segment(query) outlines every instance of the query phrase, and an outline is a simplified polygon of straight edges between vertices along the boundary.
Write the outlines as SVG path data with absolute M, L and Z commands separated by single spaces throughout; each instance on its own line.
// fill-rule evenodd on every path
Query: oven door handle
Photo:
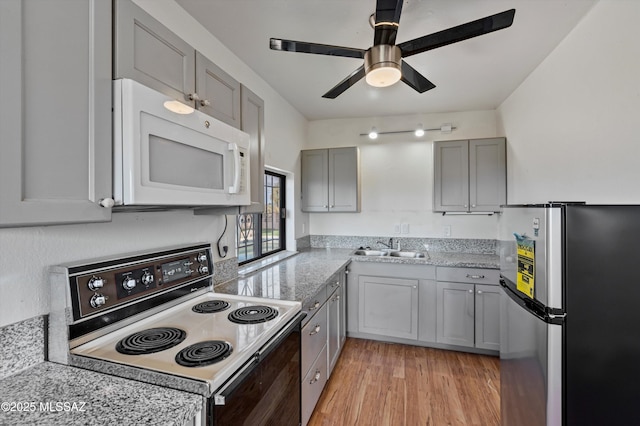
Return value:
M 281 330 L 274 337 L 255 353 L 251 359 L 240 369 L 230 377 L 224 385 L 218 391 L 214 396 L 215 405 L 225 405 L 226 396 L 234 390 L 237 386 L 252 370 L 262 359 L 278 346 L 281 341 L 285 338 L 297 327 L 299 327 L 306 314 L 301 312 L 297 315 Z
M 231 377 L 223 387 L 219 389 L 219 392 L 214 395 L 214 399 L 215 405 L 225 405 L 226 394 L 231 392 L 236 386 L 255 366 L 258 362 L 258 358 L 257 353 L 239 370 Z

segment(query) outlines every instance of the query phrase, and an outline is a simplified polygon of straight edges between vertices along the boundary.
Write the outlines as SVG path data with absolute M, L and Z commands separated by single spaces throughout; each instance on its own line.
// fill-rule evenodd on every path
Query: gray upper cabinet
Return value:
M 240 83 L 198 52 L 191 46 L 130 0 L 115 0 L 115 41 L 114 78 L 131 78 L 173 98 L 178 99 L 236 128 L 240 128 Z
M 195 49 L 188 44 L 152 17 L 142 9 L 129 0 L 117 0 L 113 3 L 115 7 L 114 62 L 114 78 L 130 78 L 148 86 L 160 92 L 194 106 L 194 101 L 188 98 L 195 93 L 196 84 L 195 79 Z
M 434 143 L 434 212 L 498 212 L 501 204 L 506 204 L 506 138 L 481 139 L 450 141 L 439 141 Z
M 242 111 L 241 112 L 241 130 L 249 134 L 250 138 L 250 156 L 251 172 L 250 176 L 251 196 L 251 205 L 246 207 L 241 207 L 241 213 L 262 213 L 264 209 L 264 187 L 263 183 L 264 175 L 264 153 L 265 147 L 264 114 L 264 101 L 259 97 L 243 85 L 240 90 Z
M 197 51 L 196 53 L 196 89 L 199 99 L 196 103 L 199 110 L 237 128 L 241 128 L 241 86 L 239 82 L 234 79 L 220 68 Z
M 0 159 L 0 226 L 22 226 L 110 221 L 111 209 L 99 206 L 102 200 L 110 200 L 112 192 L 111 66 L 111 3 L 100 0 L 72 0 L 61 2 L 26 0 L 1 0 L 0 5 L 0 120 L 0 138 L 2 145 Z
M 311 150 L 302 150 L 302 211 L 307 212 L 359 212 L 359 152 L 357 147 L 348 147 L 346 148 L 338 148 Z

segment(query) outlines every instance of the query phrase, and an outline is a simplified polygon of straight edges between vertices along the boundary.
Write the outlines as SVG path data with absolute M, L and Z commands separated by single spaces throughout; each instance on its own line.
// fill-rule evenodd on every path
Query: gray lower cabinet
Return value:
M 358 285 L 359 332 L 410 339 L 418 339 L 418 280 L 360 275 Z
M 453 268 L 443 267 L 437 269 L 437 342 L 446 344 L 492 350 L 499 350 L 500 321 L 499 295 L 499 272 L 495 270 L 490 270 L 467 268 Z
M 301 369 L 302 381 L 301 385 L 302 397 L 302 425 L 306 425 L 312 414 L 316 404 L 325 385 L 332 372 L 342 350 L 346 336 L 345 327 L 344 287 L 346 286 L 346 269 L 341 269 L 335 273 L 317 293 L 302 309 L 309 315 L 303 320 L 302 336 Z
M 501 205 L 506 204 L 506 139 L 502 138 L 495 138 L 434 142 L 434 212 L 498 212 Z
M 69 0 L 62 2 L 27 0 L 1 0 L 0 7 L 0 131 L 2 145 L 0 159 L 0 227 L 110 221 L 111 209 L 100 206 L 102 199 L 110 200 L 112 192 L 111 65 L 111 3 L 100 0 Z
M 395 264 L 380 262 L 363 262 L 353 261 L 350 266 L 349 281 L 355 285 L 346 286 L 347 310 L 347 332 L 348 336 L 451 349 L 467 348 L 472 352 L 500 351 L 499 337 L 500 323 L 498 271 L 489 269 L 441 267 L 426 265 Z
M 359 179 L 359 151 L 357 147 L 302 150 L 302 162 L 301 193 L 302 201 L 301 210 L 305 212 L 358 212 L 360 208 Z
M 183 40 L 130 0 L 115 0 L 114 67 L 114 78 L 131 78 L 167 95 L 190 105 L 236 128 L 240 128 L 241 116 L 241 90 L 238 82 Z
M 475 346 L 478 348 L 500 351 L 500 287 L 495 285 L 483 285 L 475 284 Z
M 474 284 L 459 283 L 437 282 L 437 342 L 447 344 L 474 347 L 475 342 L 474 335 L 475 312 L 474 289 Z

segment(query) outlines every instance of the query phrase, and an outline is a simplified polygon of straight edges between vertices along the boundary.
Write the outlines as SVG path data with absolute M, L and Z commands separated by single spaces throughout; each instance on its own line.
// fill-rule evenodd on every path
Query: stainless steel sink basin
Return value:
M 359 249 L 353 252 L 353 254 L 359 256 L 385 256 L 390 255 L 388 251 L 377 250 L 363 249 Z
M 389 256 L 393 257 L 412 258 L 424 258 L 425 254 L 421 252 L 411 251 L 393 251 L 389 253 Z

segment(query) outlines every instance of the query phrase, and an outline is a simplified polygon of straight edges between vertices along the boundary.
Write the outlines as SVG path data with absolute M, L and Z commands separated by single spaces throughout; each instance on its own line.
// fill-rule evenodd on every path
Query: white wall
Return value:
M 194 216 L 191 211 L 135 213 L 115 213 L 111 223 L 4 229 L 0 229 L 0 327 L 49 312 L 49 287 L 47 281 L 47 267 L 61 263 L 140 250 L 153 249 L 171 245 L 216 241 L 224 226 L 224 218 L 220 216 Z M 306 136 L 307 121 L 249 68 L 223 46 L 171 0 L 137 0 L 141 6 L 193 46 L 265 100 L 266 164 L 299 174 L 299 151 Z M 289 216 L 307 217 L 294 209 Z M 227 231 L 228 239 L 232 242 L 233 234 Z
M 508 137 L 508 199 L 514 203 L 542 202 L 552 200 L 582 200 L 592 203 L 640 203 L 640 25 L 640 0 L 617 0 L 598 2 L 569 35 L 498 109 L 499 128 Z
M 433 141 L 501 136 L 496 130 L 495 110 L 354 119 L 319 120 L 310 122 L 307 149 L 352 146 L 360 146 L 361 174 L 361 213 L 315 213 L 309 215 L 310 234 L 394 236 L 394 224 L 409 223 L 409 233 L 400 236 L 419 237 L 443 237 L 443 226 L 450 225 L 452 238 L 496 238 L 497 216 L 443 216 L 439 213 L 433 213 Z M 448 135 L 432 130 L 419 140 L 413 134 L 391 135 L 382 135 L 374 141 L 359 134 L 368 133 L 373 125 L 381 132 L 415 129 L 419 122 L 426 128 L 438 128 L 445 123 L 452 123 L 457 129 Z

